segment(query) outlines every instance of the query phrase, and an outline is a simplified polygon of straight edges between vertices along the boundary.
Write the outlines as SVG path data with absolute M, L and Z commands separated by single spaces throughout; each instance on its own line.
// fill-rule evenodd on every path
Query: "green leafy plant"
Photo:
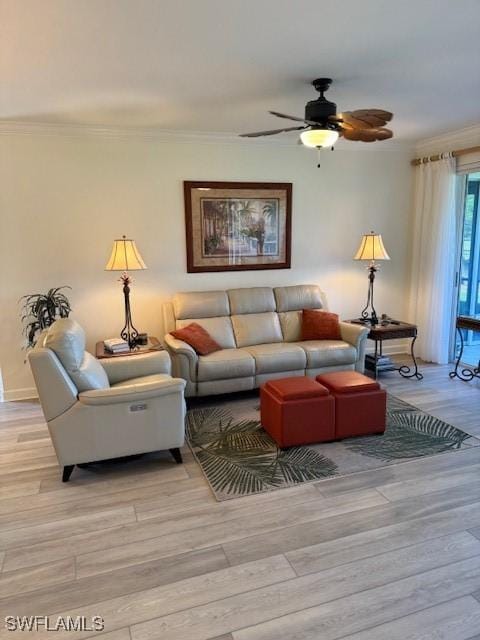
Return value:
M 39 334 L 45 329 L 52 325 L 55 320 L 59 318 L 67 318 L 71 311 L 71 306 L 69 301 L 65 294 L 60 292 L 63 289 L 72 289 L 68 286 L 62 286 L 60 287 L 52 288 L 45 294 L 29 294 L 24 296 L 19 300 L 22 304 L 22 311 L 21 320 L 23 324 L 23 332 L 27 341 L 27 348 L 34 348 Z

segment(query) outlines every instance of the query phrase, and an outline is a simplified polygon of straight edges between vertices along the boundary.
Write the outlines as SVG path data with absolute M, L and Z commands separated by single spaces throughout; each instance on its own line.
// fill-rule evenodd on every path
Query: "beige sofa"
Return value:
M 320 373 L 341 370 L 363 371 L 366 337 L 369 331 L 362 326 L 341 322 L 342 340 L 323 340 L 301 341 L 301 309 L 328 309 L 326 297 L 317 285 L 300 285 L 276 288 L 260 287 L 213 291 L 177 293 L 172 302 L 164 305 L 165 343 L 172 360 L 173 375 L 186 381 L 185 396 L 201 396 L 253 389 L 269 379 L 287 376 L 315 376 Z M 186 343 L 173 337 L 169 332 L 192 322 L 202 325 L 221 346 L 223 350 L 201 357 Z

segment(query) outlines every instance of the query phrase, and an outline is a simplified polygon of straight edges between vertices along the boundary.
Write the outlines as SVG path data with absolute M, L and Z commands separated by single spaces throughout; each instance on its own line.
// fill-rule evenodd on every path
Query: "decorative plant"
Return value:
M 33 348 L 36 343 L 38 335 L 46 328 L 53 324 L 57 318 L 67 318 L 71 310 L 70 302 L 64 293 L 60 293 L 62 289 L 72 289 L 68 286 L 63 286 L 52 288 L 45 294 L 29 294 L 24 296 L 19 300 L 23 303 L 21 320 L 24 326 L 23 332 L 27 340 L 27 348 Z

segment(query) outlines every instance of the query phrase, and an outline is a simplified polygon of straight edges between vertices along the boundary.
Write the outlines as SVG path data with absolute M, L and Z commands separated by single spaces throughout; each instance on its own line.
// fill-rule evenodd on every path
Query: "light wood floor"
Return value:
M 69 484 L 63 485 L 38 404 L 25 402 L 0 405 L 0 639 L 28 635 L 4 630 L 3 616 L 46 615 L 103 616 L 108 640 L 326 640 L 344 638 L 351 640 L 463 640 L 480 638 L 480 447 L 276 492 L 218 503 L 214 500 L 198 468 L 186 451 L 184 465 L 177 466 L 164 454 L 89 471 L 76 469 Z M 424 382 L 402 380 L 395 372 L 381 378 L 393 394 L 480 437 L 480 384 L 448 380 L 448 367 L 424 366 Z M 70 634 L 80 640 L 95 634 L 90 631 Z M 51 633 L 39 631 L 34 638 L 52 637 Z

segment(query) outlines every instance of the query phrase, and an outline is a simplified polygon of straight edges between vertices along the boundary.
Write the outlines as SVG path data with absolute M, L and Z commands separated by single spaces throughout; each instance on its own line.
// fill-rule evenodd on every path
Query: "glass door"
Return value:
M 480 318 L 480 215 L 479 204 L 480 172 L 469 174 L 466 179 L 463 228 L 460 262 L 457 315 L 467 316 Z M 465 346 L 462 359 L 464 363 L 476 366 L 480 359 L 480 332 L 464 331 Z M 459 340 L 457 335 L 457 350 L 459 347 Z

